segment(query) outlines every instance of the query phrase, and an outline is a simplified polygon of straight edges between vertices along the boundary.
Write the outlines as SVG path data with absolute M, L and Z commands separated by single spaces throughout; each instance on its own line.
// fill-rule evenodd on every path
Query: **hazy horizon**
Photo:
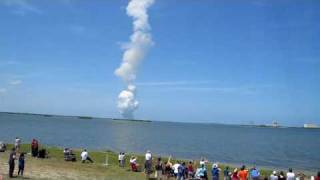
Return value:
M 148 10 L 150 29 L 152 43 L 148 41 L 149 52 L 139 66 L 134 83 L 137 89 L 136 98 L 139 102 L 139 107 L 134 113 L 135 119 L 147 119 L 159 121 L 194 122 L 204 122 L 238 124 L 253 122 L 257 124 L 270 124 L 274 119 L 285 126 L 301 126 L 305 123 L 313 123 L 320 124 L 320 21 L 320 1 L 312 0 L 308 1 L 290 0 L 281 1 L 271 0 L 249 0 L 242 2 L 236 1 L 208 0 L 198 1 L 156 0 Z M 85 116 L 122 118 L 117 107 L 118 94 L 128 86 L 115 75 L 115 70 L 120 66 L 125 48 L 129 46 L 130 36 L 133 32 L 132 18 L 127 15 L 126 9 L 128 1 L 84 1 L 64 0 L 48 1 L 26 0 L 1 0 L 0 5 L 0 111 Z

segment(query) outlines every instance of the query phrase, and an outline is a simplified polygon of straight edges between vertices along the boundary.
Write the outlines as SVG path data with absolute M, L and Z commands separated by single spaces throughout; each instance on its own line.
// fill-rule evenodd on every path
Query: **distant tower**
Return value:
M 279 125 L 277 121 L 273 121 L 272 123 L 272 127 L 279 127 Z

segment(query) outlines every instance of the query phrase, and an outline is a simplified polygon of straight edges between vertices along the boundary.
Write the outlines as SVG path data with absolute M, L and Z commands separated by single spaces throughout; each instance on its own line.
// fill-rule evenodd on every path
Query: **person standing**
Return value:
M 259 170 L 254 166 L 251 171 L 250 173 L 251 177 L 252 180 L 259 180 L 260 174 Z
M 195 174 L 194 170 L 193 163 L 194 162 L 190 161 L 188 167 L 187 168 L 188 174 L 188 178 L 191 178 L 189 179 L 194 178 L 194 174 Z
M 20 147 L 21 143 L 21 139 L 18 137 L 16 137 L 15 140 L 15 151 L 18 152 L 19 152 Z
M 286 178 L 283 171 L 280 171 L 278 178 L 278 180 L 286 180 Z
M 320 170 L 317 174 L 317 177 L 316 175 L 315 180 L 320 180 Z
M 125 161 L 125 153 L 121 152 L 120 151 L 118 158 L 119 162 L 119 166 L 122 167 L 124 167 Z
M 208 178 L 208 176 L 206 168 L 204 164 L 202 164 L 201 163 L 200 168 L 199 167 L 196 171 L 195 177 L 202 180 L 207 180 Z
M 274 172 L 270 175 L 270 180 L 277 180 L 280 178 L 277 176 L 277 172 L 276 171 L 272 171 Z
M 287 174 L 287 180 L 295 180 L 295 174 L 292 169 L 293 168 L 289 168 L 289 172 Z
M 155 167 L 156 172 L 155 177 L 156 178 L 158 179 L 156 180 L 158 180 L 162 179 L 163 173 L 163 164 L 160 156 L 157 161 L 157 163 Z
M 231 180 L 231 173 L 228 166 L 227 165 L 223 173 L 224 175 L 224 180 Z
M 16 149 L 14 148 L 13 148 L 9 156 L 9 162 L 8 160 L 9 168 L 9 177 L 12 178 L 13 178 L 13 174 L 15 166 L 16 153 Z
M 247 180 L 248 178 L 248 171 L 245 166 L 244 164 L 241 168 L 241 169 L 238 174 L 240 180 Z
M 177 180 L 184 180 L 185 178 L 184 179 L 185 175 L 184 177 L 185 173 L 185 162 L 183 162 L 179 165 L 178 169 Z
M 150 152 L 149 149 L 145 155 L 145 168 L 146 178 L 149 179 L 150 177 L 151 172 L 152 174 L 152 156 L 151 151 Z
M 175 178 L 179 177 L 178 176 L 178 171 L 180 166 L 180 162 L 178 160 L 172 167 L 174 174 Z
M 239 180 L 238 171 L 238 170 L 239 169 L 235 168 L 231 177 L 232 180 Z
M 24 176 L 23 175 L 25 164 L 25 158 L 24 153 L 21 153 L 19 157 L 19 163 L 18 168 L 19 166 L 18 175 Z
M 212 180 L 219 180 L 220 168 L 218 168 L 218 164 L 213 164 L 211 172 L 212 174 Z

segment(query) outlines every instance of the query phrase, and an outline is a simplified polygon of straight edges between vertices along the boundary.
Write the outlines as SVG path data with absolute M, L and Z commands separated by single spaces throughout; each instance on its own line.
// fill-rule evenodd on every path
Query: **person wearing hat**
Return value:
M 238 170 L 239 169 L 235 168 L 232 174 L 231 179 L 234 180 L 239 180 L 238 171 Z
M 212 167 L 211 174 L 212 172 L 212 180 L 219 180 L 219 174 L 221 170 L 220 169 L 219 167 L 218 169 L 218 164 L 214 163 Z
M 278 176 L 276 171 L 272 171 L 274 172 L 270 175 L 270 180 L 278 180 Z

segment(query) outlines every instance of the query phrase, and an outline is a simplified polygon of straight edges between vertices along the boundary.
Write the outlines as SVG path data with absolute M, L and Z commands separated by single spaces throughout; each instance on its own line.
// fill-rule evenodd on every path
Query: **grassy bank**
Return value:
M 94 160 L 94 164 L 88 163 L 84 164 L 80 162 L 80 154 L 81 150 L 73 150 L 77 157 L 78 162 L 68 162 L 64 161 L 63 154 L 63 149 L 55 147 L 43 147 L 46 148 L 49 154 L 49 159 L 43 159 L 33 158 L 28 154 L 26 158 L 25 176 L 23 177 L 30 179 L 59 179 L 63 180 L 72 179 L 78 179 L 82 180 L 86 179 L 99 179 L 97 180 L 108 179 L 116 180 L 125 179 L 136 180 L 141 179 L 145 179 L 145 176 L 143 172 L 138 172 L 138 173 L 130 171 L 130 169 L 128 161 L 132 154 L 127 154 L 126 159 L 126 165 L 123 169 L 118 166 L 118 153 L 110 151 L 89 151 L 90 157 Z M 0 173 L 7 179 L 8 168 L 7 163 L 8 161 L 9 151 L 4 153 L 0 153 Z M 23 144 L 21 148 L 20 152 L 30 153 L 30 145 Z M 144 157 L 143 155 L 134 154 L 138 159 L 139 164 L 143 165 Z M 270 175 L 271 171 L 269 170 L 261 170 L 261 174 L 264 176 L 266 175 Z M 210 168 L 211 170 L 211 164 L 207 166 L 209 177 L 211 177 Z M 106 156 L 108 160 L 108 166 L 105 166 L 106 160 Z M 224 165 L 219 165 L 222 170 L 224 169 Z M 12 149 L 12 145 L 9 145 L 8 149 Z M 174 163 L 176 160 L 173 159 L 171 162 Z M 165 162 L 168 158 L 163 158 Z M 196 166 L 200 163 L 196 162 Z M 224 177 L 221 175 L 221 180 Z M 24 179 L 22 178 L 15 178 L 18 179 Z M 158 157 L 155 154 L 154 157 Z M 16 175 L 17 170 L 15 170 Z M 16 166 L 17 169 L 17 163 Z

